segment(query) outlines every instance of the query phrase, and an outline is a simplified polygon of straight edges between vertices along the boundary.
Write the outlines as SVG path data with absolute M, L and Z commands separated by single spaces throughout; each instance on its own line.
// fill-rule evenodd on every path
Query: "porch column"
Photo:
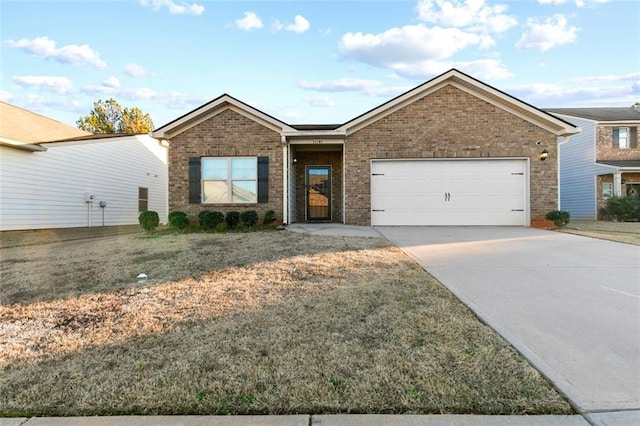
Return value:
M 616 196 L 621 196 L 622 194 L 622 179 L 621 177 L 622 173 L 620 172 L 615 172 L 613 175 L 613 195 Z
M 288 149 L 286 137 L 283 134 L 282 138 L 283 148 L 283 198 L 283 223 L 288 225 L 289 223 L 288 215 L 289 211 L 289 199 L 288 201 L 289 193 L 288 183 L 289 177 L 289 166 Z

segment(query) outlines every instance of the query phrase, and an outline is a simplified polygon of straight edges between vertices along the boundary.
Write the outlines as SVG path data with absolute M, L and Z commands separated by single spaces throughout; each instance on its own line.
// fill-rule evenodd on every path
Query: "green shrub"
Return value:
M 199 223 L 202 228 L 206 230 L 212 230 L 216 228 L 216 226 L 224 221 L 224 214 L 217 211 L 212 211 L 207 210 L 201 211 L 198 215 Z
M 560 228 L 564 227 L 564 226 L 570 222 L 570 213 L 566 211 L 555 210 L 555 211 L 548 212 L 545 216 L 547 220 L 553 221 L 556 226 Z
M 159 216 L 157 212 L 153 211 L 144 211 L 146 212 L 141 212 L 138 219 L 140 224 L 145 231 L 150 232 L 155 230 L 159 224 Z
M 239 212 L 235 211 L 226 212 L 225 221 L 229 228 L 235 228 L 238 224 L 240 220 L 240 216 Z
M 170 212 L 168 217 L 170 226 L 176 229 L 181 230 L 186 229 L 189 225 L 189 221 L 188 217 L 185 212 L 175 211 Z
M 240 220 L 242 224 L 248 227 L 252 227 L 257 225 L 258 219 L 258 215 L 256 211 L 252 210 L 247 210 L 249 211 L 245 211 L 240 214 Z
M 270 210 L 265 213 L 263 221 L 263 224 L 267 225 L 272 223 L 276 221 L 277 217 L 275 212 L 274 210 Z
M 640 220 L 640 197 L 635 195 L 629 195 L 625 196 L 616 196 L 608 198 L 605 204 L 605 209 L 606 215 L 611 217 L 617 221 L 621 222 L 626 221 L 636 221 Z

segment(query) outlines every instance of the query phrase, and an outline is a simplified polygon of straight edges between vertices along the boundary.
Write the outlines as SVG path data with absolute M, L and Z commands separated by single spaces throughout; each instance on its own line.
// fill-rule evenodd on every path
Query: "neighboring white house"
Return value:
M 139 212 L 146 210 L 158 211 L 161 223 L 167 223 L 167 187 L 168 183 L 167 160 L 167 143 L 146 135 L 93 135 L 5 103 L 0 103 L 0 231 L 16 230 L 104 226 L 138 224 Z M 48 140 L 47 135 L 54 135 L 58 140 Z

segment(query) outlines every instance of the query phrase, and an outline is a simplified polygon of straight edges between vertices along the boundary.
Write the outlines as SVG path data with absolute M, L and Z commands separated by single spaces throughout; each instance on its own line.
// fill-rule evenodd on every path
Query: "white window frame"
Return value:
M 258 194 L 258 172 L 257 157 L 202 157 L 201 162 L 203 171 L 205 169 L 205 163 L 208 159 L 215 160 L 226 160 L 227 164 L 227 174 L 226 179 L 204 179 L 204 171 L 201 177 L 201 196 L 203 204 L 253 204 L 257 203 Z M 232 179 L 232 161 L 237 159 L 249 160 L 253 160 L 255 169 L 254 178 L 250 179 Z M 255 196 L 253 200 L 244 201 L 240 200 L 233 200 L 233 182 L 255 182 Z M 225 201 L 206 201 L 205 182 L 225 182 L 227 189 L 227 196 Z
M 618 148 L 623 149 L 628 149 L 630 146 L 630 131 L 629 127 L 618 127 Z M 624 136 L 623 138 L 623 134 L 624 132 Z
M 603 182 L 602 185 L 602 195 L 604 199 L 609 198 L 613 196 L 613 183 L 611 182 Z

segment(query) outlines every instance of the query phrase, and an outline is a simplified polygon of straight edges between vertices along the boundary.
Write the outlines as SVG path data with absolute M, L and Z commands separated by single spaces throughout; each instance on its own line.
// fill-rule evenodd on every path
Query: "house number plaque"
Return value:
M 313 140 L 312 143 L 315 144 L 323 144 L 323 140 Z

